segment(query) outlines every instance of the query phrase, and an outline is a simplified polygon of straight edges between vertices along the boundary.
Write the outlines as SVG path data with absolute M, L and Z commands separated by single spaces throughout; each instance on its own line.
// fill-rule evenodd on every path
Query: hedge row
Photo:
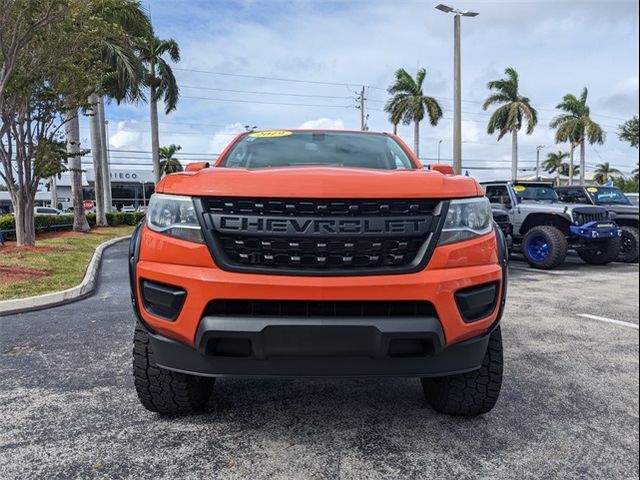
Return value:
M 73 225 L 73 215 L 68 214 L 62 215 L 35 215 L 34 220 L 36 232 L 40 233 L 48 231 L 71 230 Z M 128 225 L 135 225 L 144 217 L 144 213 L 140 212 L 114 212 L 106 214 L 109 226 Z M 15 218 L 11 215 L 0 216 L 0 229 L 3 233 L 4 238 L 8 240 L 15 239 Z M 87 219 L 90 226 L 94 228 L 96 221 L 96 214 L 87 214 Z

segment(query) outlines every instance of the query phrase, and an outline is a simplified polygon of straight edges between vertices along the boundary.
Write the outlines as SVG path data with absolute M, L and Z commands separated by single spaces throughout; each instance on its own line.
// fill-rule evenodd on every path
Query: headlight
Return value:
M 444 226 L 439 241 L 439 245 L 443 245 L 472 239 L 490 233 L 493 227 L 492 220 L 492 214 L 489 200 L 485 197 L 478 197 L 478 198 L 451 200 Z
M 168 195 L 155 193 L 151 196 L 146 216 L 147 218 L 147 226 L 152 230 L 170 236 L 184 240 L 193 242 L 204 243 L 200 225 L 196 215 L 193 200 L 186 196 Z

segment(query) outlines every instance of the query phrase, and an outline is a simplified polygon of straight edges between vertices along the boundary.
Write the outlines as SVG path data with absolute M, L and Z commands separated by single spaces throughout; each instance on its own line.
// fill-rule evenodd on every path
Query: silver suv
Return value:
M 574 249 L 584 261 L 591 264 L 604 265 L 616 259 L 620 246 L 621 231 L 605 207 L 560 203 L 552 183 L 536 182 L 515 182 L 500 181 L 482 183 L 487 197 L 493 205 L 498 205 L 507 212 L 512 223 L 513 249 L 522 253 L 529 264 L 533 267 L 543 269 L 553 269 L 563 263 L 569 249 Z

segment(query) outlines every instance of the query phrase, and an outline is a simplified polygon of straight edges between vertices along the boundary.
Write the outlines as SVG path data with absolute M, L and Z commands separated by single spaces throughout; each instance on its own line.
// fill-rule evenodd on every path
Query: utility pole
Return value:
M 363 85 L 358 98 L 359 104 L 357 107 L 360 111 L 361 130 L 364 131 L 368 130 L 366 123 L 366 119 L 367 117 L 365 111 L 365 100 L 366 102 L 365 93 L 365 88 Z
M 538 179 L 540 175 L 540 151 L 546 146 L 542 145 L 540 145 L 536 147 L 536 179 Z
M 461 103 L 461 16 L 470 17 L 476 17 L 478 13 L 474 12 L 459 10 L 443 4 L 439 4 L 435 8 L 446 13 L 454 13 L 454 102 L 453 165 L 454 171 L 459 176 L 462 172 L 462 135 L 461 118 L 462 114 Z

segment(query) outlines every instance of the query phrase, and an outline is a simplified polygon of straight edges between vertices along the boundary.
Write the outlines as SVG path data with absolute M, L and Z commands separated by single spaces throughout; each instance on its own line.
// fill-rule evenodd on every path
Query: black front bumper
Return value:
M 235 318 L 203 317 L 197 333 L 195 348 L 157 334 L 149 332 L 150 344 L 157 364 L 166 369 L 203 376 L 354 376 L 376 375 L 383 376 L 416 376 L 421 377 L 451 375 L 480 368 L 489 340 L 489 334 L 445 348 L 442 329 L 437 318 L 304 319 L 286 318 Z

